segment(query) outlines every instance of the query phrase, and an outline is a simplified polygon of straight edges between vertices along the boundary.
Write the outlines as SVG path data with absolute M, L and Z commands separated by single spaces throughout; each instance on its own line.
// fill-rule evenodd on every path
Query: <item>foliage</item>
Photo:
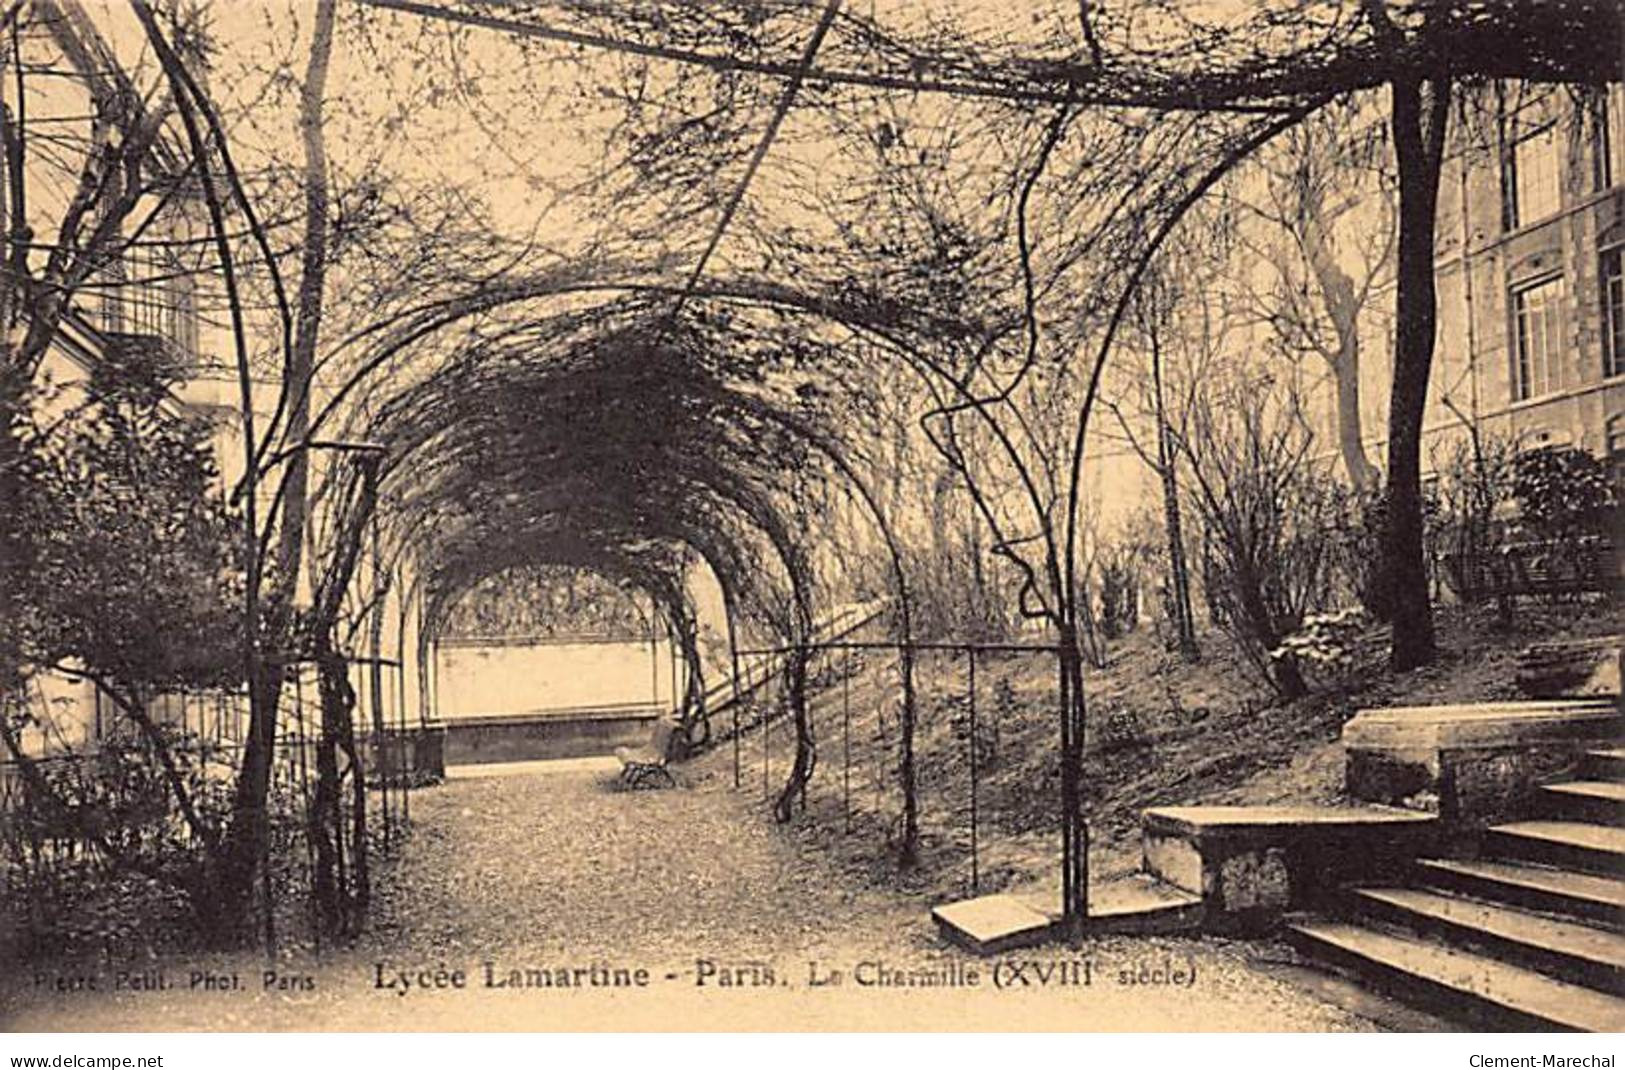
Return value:
M 1347 676 L 1356 666 L 1355 658 L 1357 642 L 1370 626 L 1370 615 L 1361 607 L 1350 608 L 1307 616 L 1298 630 L 1287 636 L 1268 654 L 1273 661 L 1291 661 L 1323 678 L 1339 678 Z
M 61 756 L 35 762 L 46 791 L 23 790 L 0 830 L 0 910 L 20 920 L 12 935 L 19 955 L 93 950 L 120 956 L 156 950 L 158 943 L 185 945 L 208 931 L 196 922 L 200 906 L 213 893 L 204 875 L 210 845 L 193 834 L 174 808 L 165 762 L 177 771 L 205 822 L 217 828 L 230 811 L 233 770 L 228 753 L 212 752 L 196 734 L 163 725 L 164 761 L 149 740 L 128 736 L 110 739 L 93 754 Z M 278 854 L 297 858 L 291 833 L 302 833 L 298 796 L 292 784 L 285 783 L 270 799 L 272 818 L 289 849 Z
M 1474 602 L 1491 590 L 1497 591 L 1503 622 L 1512 611 L 1512 596 L 1522 591 L 1524 569 L 1534 569 L 1550 578 L 1568 575 L 1580 589 L 1595 581 L 1598 553 L 1613 527 L 1619 504 L 1605 465 L 1587 452 L 1571 446 L 1550 446 L 1519 452 L 1506 439 L 1482 438 L 1458 445 L 1438 466 L 1437 496 L 1439 516 L 1435 540 L 1441 551 L 1444 573 L 1455 593 L 1465 601 Z M 1553 592 L 1572 589 L 1560 579 Z
M 1589 536 L 1604 534 L 1618 504 L 1606 465 L 1585 450 L 1570 446 L 1547 446 L 1518 453 L 1512 464 L 1511 490 L 1519 508 L 1519 524 L 1539 539 L 1565 543 Z
M 1013 612 L 1014 594 L 1007 573 L 990 567 L 990 563 L 971 561 L 969 554 L 971 548 L 946 536 L 945 545 L 957 545 L 957 552 L 940 552 L 934 549 L 910 549 L 904 553 L 914 601 L 916 638 L 948 641 L 995 642 L 1011 640 L 1018 626 Z
M 1339 484 L 1310 457 L 1313 438 L 1288 404 L 1243 402 L 1226 406 L 1222 397 L 1202 401 L 1192 421 L 1192 436 L 1181 441 L 1192 474 L 1191 507 L 1205 527 L 1203 558 L 1204 589 L 1213 619 L 1228 633 L 1248 663 L 1282 695 L 1295 698 L 1307 689 L 1295 661 L 1269 657 L 1285 637 L 1301 628 L 1306 615 L 1324 607 L 1333 594 L 1338 556 L 1328 533 L 1337 529 L 1345 496 Z
M 1137 628 L 1144 548 L 1131 542 L 1123 541 L 1103 549 L 1098 558 L 1100 611 L 1098 620 L 1101 633 L 1108 640 L 1120 638 Z
M 34 442 L 42 466 L 36 506 L 50 521 L 40 531 L 37 567 L 28 579 L 28 597 L 41 623 L 35 662 L 47 666 L 66 661 L 115 687 L 126 698 L 181 687 L 230 686 L 241 678 L 239 524 L 221 499 L 205 428 L 179 412 L 159 380 L 141 370 L 105 370 L 90 385 L 89 398 Z
M 25 706 L 13 702 L 3 728 L 29 797 L 12 833 L 30 844 L 46 838 L 84 846 L 105 868 L 159 882 L 200 907 L 213 895 L 204 876 L 205 861 L 231 809 L 232 766 L 211 759 L 198 738 L 157 720 L 153 699 L 181 689 L 233 688 L 242 678 L 237 521 L 221 500 L 205 428 L 184 416 L 151 363 L 110 361 L 94 370 L 81 401 L 45 428 L 31 421 L 21 444 L 31 461 L 26 501 L 35 521 L 34 566 L 21 574 L 18 589 L 29 619 L 24 654 L 37 669 L 59 669 L 88 677 L 111 699 L 116 718 L 95 752 L 47 761 L 27 758 L 14 744 L 38 719 Z
M 1340 571 L 1348 587 L 1365 611 L 1378 620 L 1390 620 L 1393 609 L 1387 586 L 1382 579 L 1382 538 L 1387 526 L 1387 495 L 1385 487 L 1374 485 L 1366 487 L 1350 487 L 1342 497 L 1335 524 L 1327 533 L 1333 540 L 1340 559 Z
M 1332 499 L 1332 515 L 1325 533 L 1335 557 L 1335 569 L 1341 584 L 1371 618 L 1384 622 L 1391 622 L 1394 611 L 1392 589 L 1385 579 L 1383 541 L 1388 522 L 1388 489 L 1381 485 L 1353 487 L 1335 481 L 1327 487 Z M 1422 502 L 1425 538 L 1429 546 L 1437 546 L 1442 521 L 1437 493 L 1426 493 Z
M 582 570 L 536 566 L 508 570 L 477 582 L 449 608 L 441 635 L 451 637 L 516 635 L 562 639 L 585 637 L 618 639 L 627 641 L 646 640 L 653 627 L 644 609 L 626 589 L 594 574 Z
M 973 735 L 968 695 L 956 692 L 942 697 L 939 701 L 947 713 L 947 719 L 954 739 L 974 753 L 977 767 L 982 770 L 991 769 L 998 761 L 1001 733 L 999 712 L 996 701 L 993 708 L 979 703 Z
M 1501 552 L 1505 535 L 1497 516 L 1511 500 L 1513 455 L 1510 443 L 1502 439 L 1482 436 L 1457 441 L 1444 455 L 1433 458 L 1437 479 L 1433 497 L 1437 513 L 1434 541 L 1446 580 L 1458 598 L 1470 603 L 1479 597 L 1483 590 L 1476 578 L 1480 564 Z

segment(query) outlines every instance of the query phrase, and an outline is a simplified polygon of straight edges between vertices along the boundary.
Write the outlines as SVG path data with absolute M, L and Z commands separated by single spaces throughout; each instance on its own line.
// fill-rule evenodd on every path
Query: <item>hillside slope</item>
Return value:
M 1106 667 L 1087 674 L 1089 731 L 1084 776 L 1093 874 L 1098 878 L 1139 866 L 1138 813 L 1152 805 L 1334 802 L 1342 796 L 1343 757 L 1338 741 L 1343 724 L 1362 707 L 1483 701 L 1514 697 L 1516 655 L 1533 641 L 1620 631 L 1625 617 L 1618 609 L 1569 605 L 1523 607 L 1511 628 L 1499 627 L 1490 612 L 1445 607 L 1437 618 L 1441 657 L 1430 667 L 1395 676 L 1384 667 L 1385 632 L 1375 627 L 1360 640 L 1354 671 L 1300 700 L 1283 704 L 1246 670 L 1221 634 L 1204 635 L 1202 662 L 1185 665 L 1143 631 L 1112 645 Z M 917 664 L 920 862 L 899 872 L 894 846 L 901 823 L 901 799 L 896 785 L 898 668 L 894 654 L 826 654 L 812 710 L 819 759 L 803 805 L 787 832 L 808 851 L 828 854 L 851 879 L 938 899 L 972 891 L 970 728 L 967 659 L 961 654 L 925 653 Z M 1058 866 L 1058 724 L 1052 654 L 979 655 L 976 674 L 976 888 L 983 892 L 1046 883 Z M 686 782 L 702 790 L 733 790 L 736 758 L 741 790 L 761 797 L 764 815 L 789 770 L 794 729 L 780 717 L 763 733 L 747 710 L 737 745 L 730 737 L 731 713 L 719 714 L 714 748 L 687 764 Z

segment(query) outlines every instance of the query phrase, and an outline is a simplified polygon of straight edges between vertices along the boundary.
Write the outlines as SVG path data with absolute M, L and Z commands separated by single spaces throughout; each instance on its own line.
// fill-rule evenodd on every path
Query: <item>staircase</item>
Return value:
M 1489 827 L 1477 860 L 1418 858 L 1402 883 L 1352 887 L 1342 897 L 1334 917 L 1301 919 L 1287 923 L 1288 937 L 1310 956 L 1429 1009 L 1460 1014 L 1487 1029 L 1625 1031 L 1625 749 L 1587 751 L 1576 779 L 1541 787 L 1534 818 Z

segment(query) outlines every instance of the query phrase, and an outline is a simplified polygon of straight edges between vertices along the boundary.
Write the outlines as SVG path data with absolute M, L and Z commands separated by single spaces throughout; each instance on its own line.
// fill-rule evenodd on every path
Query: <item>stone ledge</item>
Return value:
M 1366 879 L 1400 867 L 1432 844 L 1439 820 L 1431 815 L 1377 806 L 1241 807 L 1166 807 L 1147 810 L 1142 817 L 1142 845 L 1145 870 L 1162 881 L 1203 898 L 1206 925 L 1220 930 L 1259 928 L 1273 923 L 1283 910 L 1309 908 L 1323 904 L 1347 879 Z
M 1618 726 L 1621 716 L 1617 701 L 1605 697 L 1577 699 L 1473 704 L 1452 706 L 1394 707 L 1361 710 L 1346 724 L 1341 738 L 1345 748 L 1371 749 L 1488 746 L 1510 746 L 1552 740 L 1607 738 Z
M 1451 821 L 1478 828 L 1528 810 L 1539 783 L 1571 772 L 1589 744 L 1616 738 L 1625 724 L 1618 698 L 1597 698 L 1430 707 L 1400 707 L 1360 711 L 1344 728 L 1345 784 L 1351 796 L 1371 803 L 1400 804 L 1437 813 Z
M 1410 826 L 1431 824 L 1432 817 L 1403 809 L 1374 806 L 1187 806 L 1151 808 L 1142 813 L 1143 828 L 1181 833 L 1202 840 L 1228 839 L 1238 841 L 1308 839 L 1379 826 Z

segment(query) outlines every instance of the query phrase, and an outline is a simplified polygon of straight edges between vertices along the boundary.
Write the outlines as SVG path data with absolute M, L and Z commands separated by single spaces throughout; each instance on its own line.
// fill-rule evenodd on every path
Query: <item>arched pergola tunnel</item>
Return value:
M 350 413 L 343 437 L 377 447 L 377 467 L 334 466 L 329 478 L 356 486 L 375 479 L 377 575 L 391 578 L 378 590 L 364 567 L 354 571 L 352 606 L 362 609 L 385 648 L 412 649 L 417 666 L 409 689 L 421 710 L 433 689 L 423 665 L 449 607 L 476 582 L 507 570 L 542 565 L 588 571 L 637 593 L 657 609 L 686 665 L 679 711 L 693 744 L 709 738 L 698 620 L 688 576 L 697 566 L 710 574 L 720 592 L 731 646 L 740 627 L 792 651 L 784 668 L 788 711 L 795 726 L 796 756 L 774 809 L 782 821 L 815 768 L 816 752 L 807 710 L 807 667 L 817 614 L 831 608 L 833 586 L 846 583 L 826 545 L 830 532 L 807 524 L 806 500 L 819 487 L 842 486 L 851 512 L 879 532 L 874 544 L 886 553 L 899 639 L 909 638 L 906 577 L 891 528 L 835 433 L 821 428 L 817 408 L 806 403 L 818 378 L 725 311 L 697 306 L 677 315 L 667 294 L 614 295 L 589 309 L 548 307 L 545 301 L 513 299 L 494 317 L 487 302 L 470 302 L 463 315 L 484 318 L 478 332 L 447 331 L 457 315 L 424 331 L 411 324 L 378 347 L 397 347 L 363 388 L 369 402 Z M 335 515 L 325 524 L 331 561 L 354 525 Z M 330 496 L 345 509 L 372 508 L 374 497 L 345 491 Z M 905 655 L 903 692 L 912 723 L 912 658 Z

